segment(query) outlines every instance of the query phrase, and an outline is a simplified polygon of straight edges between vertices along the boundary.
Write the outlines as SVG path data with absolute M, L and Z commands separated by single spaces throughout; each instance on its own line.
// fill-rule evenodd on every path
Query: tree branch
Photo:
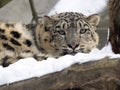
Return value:
M 109 40 L 112 46 L 112 48 L 113 52 L 117 54 L 118 53 L 120 53 L 120 0 L 109 0 L 109 10 L 110 22 L 110 26 L 109 24 L 110 28 L 110 33 Z
M 38 23 L 38 16 L 34 5 L 34 1 L 33 0 L 29 0 L 30 5 L 32 13 L 33 19 L 31 20 L 35 20 L 36 23 Z

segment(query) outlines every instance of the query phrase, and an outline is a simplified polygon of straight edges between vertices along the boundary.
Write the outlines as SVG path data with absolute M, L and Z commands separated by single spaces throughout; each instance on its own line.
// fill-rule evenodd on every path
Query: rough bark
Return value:
M 114 53 L 120 53 L 120 0 L 109 0 L 109 9 L 110 13 L 109 11 L 110 19 L 110 35 L 109 42 L 110 40 L 112 47 L 112 51 L 113 49 Z
M 4 85 L 0 87 L 0 90 L 120 90 L 120 74 L 119 70 L 120 66 L 120 59 L 110 59 L 106 57 L 106 58 L 103 59 L 98 61 L 94 61 L 82 64 L 75 64 L 71 66 L 70 67 L 63 70 L 64 71 L 54 73 L 37 78 L 34 78 L 27 80 L 15 83 L 13 83 L 9 85 Z

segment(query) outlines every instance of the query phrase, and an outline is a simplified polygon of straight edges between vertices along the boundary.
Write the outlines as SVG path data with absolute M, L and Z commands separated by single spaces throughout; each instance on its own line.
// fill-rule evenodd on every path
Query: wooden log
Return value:
M 14 83 L 7 85 L 0 86 L 0 90 L 120 90 L 120 69 L 119 71 L 120 65 L 120 59 L 110 59 L 106 57 L 106 58 L 103 59 L 98 61 L 94 61 L 82 64 L 75 64 L 67 68 L 62 71 L 54 73 L 37 78 L 38 77 L 27 80 L 22 81 L 15 83 Z
M 109 40 L 111 43 L 113 52 L 117 54 L 118 53 L 120 53 L 120 0 L 109 0 L 109 9 L 110 13 L 109 11 L 110 19 L 110 35 Z

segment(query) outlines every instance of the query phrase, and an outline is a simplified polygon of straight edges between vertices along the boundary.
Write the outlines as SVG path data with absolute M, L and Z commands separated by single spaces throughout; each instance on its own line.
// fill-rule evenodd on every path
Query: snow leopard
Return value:
M 21 23 L 1 22 L 0 23 L 0 64 L 4 67 L 8 66 L 13 63 L 19 60 L 20 59 L 31 57 L 32 57 L 39 61 L 40 60 L 46 59 L 48 57 L 53 57 L 57 58 L 64 55 L 69 54 L 75 54 L 79 52 L 84 53 L 88 53 L 94 48 L 98 45 L 99 41 L 99 37 L 97 33 L 96 34 L 97 27 L 99 23 L 100 19 L 99 15 L 95 14 L 88 16 L 83 15 L 82 13 L 74 12 L 65 12 L 61 13 L 49 16 L 47 15 L 43 16 L 35 26 L 36 27 L 32 28 L 27 27 L 27 25 Z

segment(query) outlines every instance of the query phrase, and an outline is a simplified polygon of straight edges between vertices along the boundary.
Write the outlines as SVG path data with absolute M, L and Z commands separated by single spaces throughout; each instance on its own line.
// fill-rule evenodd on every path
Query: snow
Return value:
M 10 66 L 5 68 L 1 66 L 0 67 L 0 85 L 7 84 L 14 82 L 16 82 L 22 80 L 28 79 L 34 77 L 38 77 L 48 74 L 55 72 L 61 71 L 62 70 L 72 65 L 72 64 L 79 63 L 79 64 L 84 63 L 90 61 L 100 60 L 101 59 L 105 57 L 114 58 L 120 58 L 120 54 L 114 54 L 111 49 L 111 45 L 109 43 L 107 47 L 106 45 L 102 50 L 100 50 L 96 48 L 92 50 L 89 54 L 87 53 L 77 53 L 77 54 L 73 56 L 74 55 L 66 55 L 61 57 L 57 59 L 53 58 L 48 58 L 47 60 L 39 61 L 34 60 L 36 59 L 30 58 L 22 59 L 15 63 L 10 65 Z
M 81 63 L 85 63 L 91 61 L 99 60 L 105 57 L 114 58 L 120 58 L 120 54 L 114 54 L 111 49 L 111 45 L 109 44 L 108 44 L 100 50 L 96 48 L 95 48 L 89 53 L 77 53 L 77 54 L 73 56 L 74 55 L 66 55 L 61 57 L 57 59 L 53 58 L 48 58 L 47 60 L 39 61 L 34 60 L 36 59 L 30 58 L 22 59 L 15 63 L 5 68 L 1 66 L 0 67 L 0 85 L 7 84 L 15 82 L 22 80 L 28 79 L 34 77 L 38 77 L 55 72 L 61 71 L 62 70 L 76 63 L 83 64 Z M 104 8 L 106 4 L 106 0 L 80 0 L 72 1 L 74 0 L 69 0 L 69 4 L 67 4 L 68 2 L 68 0 L 60 0 L 57 4 L 54 9 L 53 8 L 49 14 L 52 14 L 56 12 L 57 10 L 57 13 L 67 11 L 72 11 L 81 12 L 87 15 L 98 12 Z
M 101 11 L 102 10 L 107 6 L 107 1 L 109 0 L 68 0 L 70 1 L 66 0 L 59 0 L 59 2 L 54 6 L 56 7 L 52 7 L 54 8 L 50 11 L 49 15 L 52 15 L 57 13 L 66 12 L 79 12 L 84 14 L 88 16 L 89 15 L 94 14 Z

